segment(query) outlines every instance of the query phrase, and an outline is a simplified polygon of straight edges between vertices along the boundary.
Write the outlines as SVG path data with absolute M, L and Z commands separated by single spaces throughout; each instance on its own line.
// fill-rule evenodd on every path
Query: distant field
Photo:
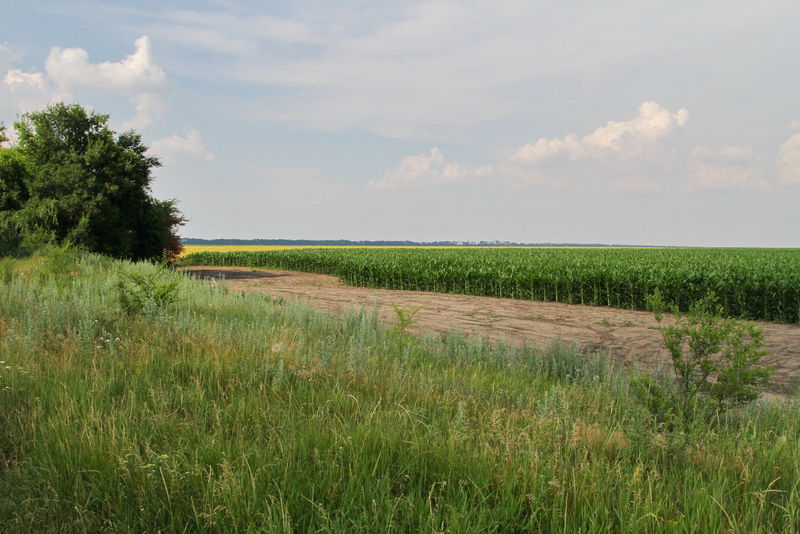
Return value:
M 498 249 L 514 248 L 517 249 L 523 248 L 530 249 L 546 249 L 550 248 L 557 249 L 587 249 L 602 248 L 606 249 L 615 248 L 637 248 L 635 247 L 609 247 L 567 246 L 549 247 L 545 246 L 535 247 L 508 246 L 510 247 L 496 246 L 489 247 L 483 246 L 369 246 L 345 245 L 340 246 L 296 245 L 184 245 L 181 257 L 200 252 L 249 252 L 283 250 L 318 248 L 328 249 L 408 249 L 412 248 L 431 249 L 485 249 L 489 248 Z
M 417 248 L 313 247 L 295 249 L 277 248 L 246 252 L 207 251 L 190 253 L 182 259 L 183 264 L 277 268 L 337 275 L 345 283 L 359 286 L 443 292 L 605 306 L 632 309 L 645 309 L 645 298 L 657 289 L 670 301 L 685 309 L 692 303 L 712 291 L 718 296 L 726 314 L 737 317 L 794 323 L 800 322 L 800 249 L 723 249 L 545 248 L 421 247 Z
M 311 248 L 300 246 L 279 246 L 257 245 L 184 245 L 181 257 L 200 252 L 214 252 L 218 253 L 235 252 L 253 252 L 260 251 L 283 250 L 303 248 Z

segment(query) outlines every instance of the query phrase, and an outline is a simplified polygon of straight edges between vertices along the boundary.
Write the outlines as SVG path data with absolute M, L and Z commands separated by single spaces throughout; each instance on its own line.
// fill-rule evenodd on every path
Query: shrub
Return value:
M 165 268 L 160 267 L 155 270 L 145 274 L 132 271 L 121 272 L 117 286 L 118 296 L 121 307 L 126 314 L 131 315 L 161 316 L 165 311 L 166 307 L 174 302 L 177 298 L 177 292 L 179 280 L 175 278 L 169 279 L 165 276 L 169 273 Z
M 686 422 L 699 415 L 723 411 L 733 407 L 751 402 L 760 396 L 757 387 L 768 385 L 773 369 L 761 363 L 761 359 L 768 353 L 763 349 L 764 339 L 763 331 L 752 323 L 722 316 L 723 311 L 714 294 L 710 293 L 690 306 L 688 313 L 681 313 L 676 306 L 671 306 L 675 319 L 674 323 L 660 327 L 665 345 L 671 355 L 677 392 L 673 400 L 662 390 L 647 402 L 653 407 L 664 409 L 663 404 L 679 413 Z M 663 310 L 668 307 L 658 291 L 647 299 L 660 325 L 663 319 Z

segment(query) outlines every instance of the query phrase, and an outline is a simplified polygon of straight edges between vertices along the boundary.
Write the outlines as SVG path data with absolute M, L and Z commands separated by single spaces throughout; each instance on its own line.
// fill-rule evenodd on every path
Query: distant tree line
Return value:
M 184 245 L 230 245 L 287 246 L 444 246 L 519 247 L 544 246 L 551 247 L 621 247 L 630 245 L 559 243 L 526 243 L 495 241 L 477 241 L 473 242 L 455 241 L 434 241 L 428 242 L 406 241 L 364 241 L 342 240 L 301 240 L 279 239 L 216 239 L 182 238 L 180 242 Z
M 132 130 L 118 134 L 108 128 L 109 116 L 86 111 L 82 106 L 57 103 L 40 112 L 26 113 L 14 126 L 18 139 L 15 146 L 0 149 L 0 255 L 12 254 L 46 244 L 71 244 L 114 257 L 137 260 L 176 255 L 182 247 L 175 230 L 185 222 L 174 200 L 156 200 L 151 194 L 152 170 L 160 165 L 158 158 L 148 155 L 139 135 Z M 0 141 L 6 141 L 4 128 L 0 124 Z

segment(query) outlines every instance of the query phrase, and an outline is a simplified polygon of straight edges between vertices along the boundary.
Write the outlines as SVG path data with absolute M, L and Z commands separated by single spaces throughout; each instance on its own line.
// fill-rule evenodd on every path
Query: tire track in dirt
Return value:
M 282 298 L 307 302 L 317 308 L 341 316 L 353 306 L 376 310 L 383 321 L 392 323 L 397 319 L 392 304 L 405 308 L 420 308 L 411 332 L 458 332 L 464 335 L 504 341 L 512 345 L 548 345 L 557 337 L 590 350 L 604 349 L 618 362 L 651 371 L 661 366 L 668 368 L 670 360 L 652 313 L 603 307 L 438 293 L 364 288 L 344 285 L 335 276 L 300 272 L 232 267 L 181 267 L 182 271 L 194 277 L 217 280 L 232 292 L 251 291 Z M 783 393 L 794 391 L 800 386 L 800 325 L 756 322 L 764 329 L 768 354 L 763 361 L 775 368 L 772 391 Z

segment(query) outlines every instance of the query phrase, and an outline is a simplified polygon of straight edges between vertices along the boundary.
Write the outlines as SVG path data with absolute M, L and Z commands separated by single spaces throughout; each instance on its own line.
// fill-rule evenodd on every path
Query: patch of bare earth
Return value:
M 661 366 L 668 368 L 669 357 L 652 313 L 601 307 L 439 293 L 364 288 L 344 285 L 335 276 L 300 272 L 229 267 L 183 267 L 182 271 L 196 277 L 221 281 L 230 292 L 251 291 L 285 299 L 305 301 L 317 308 L 340 316 L 353 306 L 376 310 L 383 321 L 392 322 L 397 318 L 392 305 L 413 309 L 419 308 L 412 332 L 459 332 L 465 335 L 504 341 L 511 345 L 547 345 L 556 337 L 588 349 L 605 349 L 616 361 L 628 364 L 634 363 L 638 369 L 653 370 Z M 765 331 L 768 355 L 763 361 L 775 368 L 773 392 L 790 392 L 800 387 L 800 325 L 757 322 Z

